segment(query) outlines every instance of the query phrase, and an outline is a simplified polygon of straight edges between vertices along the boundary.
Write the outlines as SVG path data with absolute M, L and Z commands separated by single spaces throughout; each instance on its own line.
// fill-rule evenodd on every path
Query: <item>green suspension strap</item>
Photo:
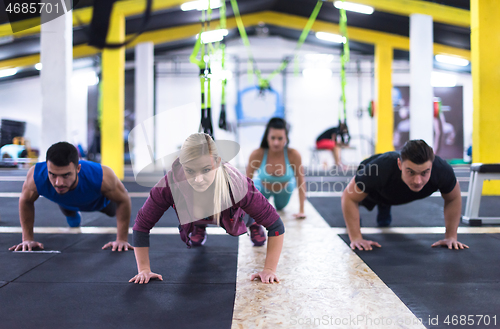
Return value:
M 236 0 L 231 0 L 231 4 L 234 14 L 238 29 L 242 40 L 247 50 L 248 58 L 248 69 L 247 74 L 249 78 L 255 73 L 259 81 L 259 86 L 261 86 L 261 82 L 262 78 L 259 69 L 253 69 L 255 62 L 253 55 L 250 48 L 250 43 L 243 23 L 240 15 L 238 6 Z
M 256 66 L 255 61 L 250 48 L 250 44 L 243 22 L 241 18 L 236 0 L 231 0 L 231 4 L 239 32 L 243 42 L 247 50 L 249 60 L 248 71 L 248 76 L 251 77 L 254 72 L 257 77 L 259 86 L 262 92 L 265 90 L 270 88 L 270 81 L 278 74 L 288 67 L 289 60 L 287 59 L 283 60 L 279 67 L 272 72 L 267 78 L 262 77 L 260 70 Z M 294 51 L 297 52 L 303 44 L 310 31 L 322 6 L 322 0 L 318 0 L 318 1 L 309 19 L 304 28 Z M 297 59 L 297 55 L 293 56 Z
M 306 39 L 309 34 L 310 31 L 322 6 L 323 1 L 319 0 L 318 1 L 310 17 L 299 38 L 299 40 L 294 51 L 295 51 L 295 75 L 298 75 L 299 68 L 298 55 L 298 51 L 302 46 Z
M 227 126 L 226 117 L 226 95 L 225 90 L 227 83 L 227 77 L 222 78 L 221 95 L 221 107 L 219 119 L 219 128 L 225 130 L 229 130 Z M 222 5 L 220 8 L 220 29 L 227 29 L 226 16 L 226 6 L 225 1 L 222 1 Z M 222 72 L 225 72 L 225 45 L 222 41 L 220 45 L 221 53 L 221 66 Z
M 346 94 L 345 89 L 347 83 L 346 80 L 346 72 L 345 67 L 350 58 L 349 41 L 347 30 L 347 18 L 345 9 L 341 8 L 340 11 L 340 32 L 344 39 L 341 58 L 341 88 L 342 94 L 341 98 L 343 111 L 339 110 L 339 128 L 342 123 L 345 127 L 341 133 L 342 141 L 346 144 L 348 144 L 350 138 L 347 126 Z M 342 113 L 343 115 L 343 123 L 342 120 Z
M 211 74 L 210 57 L 208 53 L 208 45 L 204 43 L 205 49 L 204 55 L 205 67 L 205 79 L 207 87 L 206 90 L 206 99 L 205 110 L 202 109 L 201 117 L 200 132 L 203 128 L 203 132 L 208 134 L 214 139 L 212 120 L 211 111 Z M 207 30 L 209 30 L 211 18 L 212 10 L 210 4 L 210 0 L 208 0 L 207 19 Z M 201 40 L 201 34 L 200 37 Z
M 213 129 L 211 117 L 210 80 L 210 61 L 208 55 L 206 58 L 207 50 L 207 46 L 202 41 L 202 33 L 206 31 L 206 25 L 209 26 L 209 20 L 207 21 L 211 16 L 210 0 L 209 0 L 207 13 L 202 9 L 202 27 L 190 58 L 190 62 L 196 64 L 199 68 L 199 73 L 201 92 L 201 121 L 199 130 L 210 135 L 213 139 Z M 200 53 L 200 59 L 197 58 L 198 53 Z M 206 83 L 208 87 L 206 89 Z

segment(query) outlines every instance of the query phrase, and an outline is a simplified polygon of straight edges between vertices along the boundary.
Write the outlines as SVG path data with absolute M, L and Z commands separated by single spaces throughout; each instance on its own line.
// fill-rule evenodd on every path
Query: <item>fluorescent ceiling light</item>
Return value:
M 351 11 L 364 14 L 371 14 L 374 12 L 374 8 L 369 6 L 354 3 L 341 1 L 334 1 L 334 6 L 339 9 L 344 9 L 348 11 Z
M 436 55 L 435 58 L 437 62 L 448 64 L 460 66 L 467 66 L 469 63 L 470 62 L 466 59 L 458 57 L 443 55 Z
M 11 42 L 15 39 L 14 38 L 13 36 L 7 36 L 3 37 L 0 37 L 0 44 L 6 44 Z
M 344 43 L 346 42 L 346 38 L 340 35 L 330 33 L 322 32 L 316 32 L 315 36 L 319 39 L 321 40 L 333 42 L 338 43 Z
M 208 43 L 217 42 L 223 40 L 224 36 L 228 36 L 228 30 L 226 29 L 220 29 L 218 30 L 208 31 L 201 34 L 202 43 Z M 199 35 L 197 35 L 198 39 Z
M 328 78 L 332 77 L 332 70 L 328 69 L 313 68 L 303 69 L 302 73 L 305 79 L 306 78 L 318 79 L 323 78 Z
M 195 1 L 187 2 L 181 5 L 181 11 L 199 10 L 199 11 L 208 9 L 208 0 L 197 0 L 199 1 Z M 221 7 L 222 5 L 220 0 L 211 0 L 210 3 L 210 7 L 211 9 L 215 9 Z
M 457 83 L 458 77 L 455 75 L 446 73 L 438 72 L 434 72 L 434 70 L 431 74 L 431 85 L 434 87 L 453 87 L 457 85 Z
M 0 78 L 11 76 L 16 74 L 18 70 L 16 69 L 18 68 L 12 68 L 10 69 L 0 70 Z
M 42 68 L 42 63 L 37 63 L 36 65 L 35 63 L 35 68 L 40 71 Z

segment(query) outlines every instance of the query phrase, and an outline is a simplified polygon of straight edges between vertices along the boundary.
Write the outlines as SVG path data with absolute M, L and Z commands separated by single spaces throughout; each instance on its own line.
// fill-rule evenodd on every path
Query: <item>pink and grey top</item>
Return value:
M 208 223 L 204 219 L 195 219 L 193 213 L 193 194 L 178 158 L 173 164 L 171 170 L 151 189 L 150 194 L 144 205 L 139 211 L 133 227 L 134 233 L 133 238 L 135 247 L 149 247 L 149 233 L 167 209 L 173 207 L 176 212 L 180 222 L 179 229 L 182 240 L 190 247 L 190 241 L 189 234 L 194 230 L 194 226 L 198 223 Z M 283 223 L 275 209 L 269 202 L 255 187 L 252 180 L 242 175 L 235 169 L 226 163 L 225 166 L 231 168 L 234 179 L 239 182 L 238 186 L 233 185 L 231 191 L 231 204 L 222 211 L 220 219 L 220 224 L 229 235 L 237 236 L 247 232 L 244 218 L 246 213 L 255 220 L 255 222 L 267 228 L 269 236 L 277 236 L 284 233 Z

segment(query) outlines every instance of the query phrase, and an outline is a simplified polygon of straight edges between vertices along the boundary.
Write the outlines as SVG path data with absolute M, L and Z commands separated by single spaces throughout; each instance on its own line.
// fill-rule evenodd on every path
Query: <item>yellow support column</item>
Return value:
M 498 89 L 500 82 L 500 40 L 498 36 L 500 25 L 498 18 L 500 14 L 500 4 L 498 0 L 471 0 L 471 61 L 473 85 L 473 151 L 472 158 L 475 163 L 500 163 L 500 96 Z M 484 182 L 483 195 L 500 195 L 500 182 L 496 181 Z
M 394 119 L 392 101 L 392 72 L 393 50 L 391 46 L 383 44 L 375 44 L 375 81 L 377 97 L 375 105 L 375 112 L 377 123 L 377 134 L 375 150 L 376 153 L 382 153 L 394 150 L 393 141 Z
M 105 49 L 102 54 L 102 80 L 103 85 L 102 92 L 102 111 L 101 134 L 101 163 L 111 168 L 120 179 L 124 179 L 124 83 L 125 61 L 125 47 L 117 49 Z M 123 42 L 125 39 L 125 16 L 115 8 L 110 21 L 110 25 L 107 42 Z

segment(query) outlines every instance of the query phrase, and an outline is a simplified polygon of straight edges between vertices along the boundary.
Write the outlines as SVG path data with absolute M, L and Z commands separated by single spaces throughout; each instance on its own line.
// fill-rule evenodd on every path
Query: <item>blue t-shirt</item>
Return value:
M 101 190 L 103 175 L 103 171 L 100 164 L 82 160 L 78 162 L 82 167 L 78 175 L 78 183 L 75 189 L 71 190 L 64 194 L 58 194 L 49 180 L 47 166 L 46 162 L 40 162 L 35 165 L 34 178 L 38 194 L 56 203 L 66 209 L 76 211 L 99 211 L 108 205 L 110 201 L 102 195 Z

